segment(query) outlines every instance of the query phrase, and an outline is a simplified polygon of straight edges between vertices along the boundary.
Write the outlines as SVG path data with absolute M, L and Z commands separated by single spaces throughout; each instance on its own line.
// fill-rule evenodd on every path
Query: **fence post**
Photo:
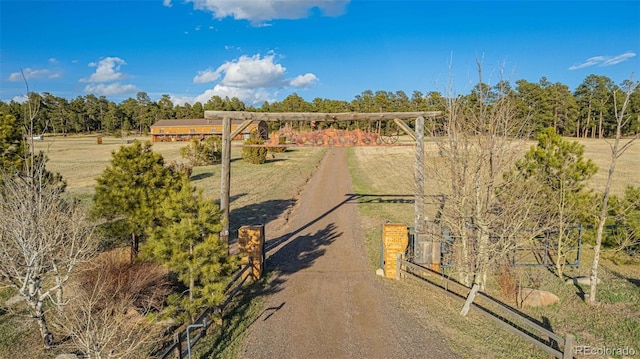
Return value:
M 574 345 L 575 336 L 571 334 L 567 334 L 565 338 L 565 342 L 563 350 L 563 359 L 573 359 Z
M 176 340 L 178 352 L 178 358 L 181 359 L 183 358 L 182 351 L 182 343 L 181 332 L 178 332 L 176 335 Z
M 460 313 L 463 317 L 467 315 L 471 305 L 479 289 L 479 288 L 478 284 L 474 284 L 472 288 L 469 293 L 468 297 L 467 298 Z
M 249 265 L 250 266 L 248 270 L 249 272 L 249 276 L 252 281 L 254 281 L 257 279 L 255 273 L 254 274 L 254 269 L 255 263 L 253 262 L 253 258 L 250 256 L 248 256 L 247 259 L 247 265 Z
M 401 278 L 401 266 L 402 254 L 398 253 L 396 256 L 396 280 L 400 280 Z

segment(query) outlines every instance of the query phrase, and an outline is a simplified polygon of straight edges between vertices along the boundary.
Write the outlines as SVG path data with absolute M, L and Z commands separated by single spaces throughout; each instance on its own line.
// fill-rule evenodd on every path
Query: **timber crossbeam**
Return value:
M 368 113 L 351 112 L 339 113 L 290 112 L 284 112 L 280 113 L 270 112 L 225 111 L 217 111 L 207 110 L 204 117 L 207 119 L 222 119 L 226 117 L 233 119 L 257 121 L 316 121 L 320 122 L 327 121 L 364 121 L 395 120 L 393 119 L 405 120 L 414 119 L 419 117 L 428 118 L 435 118 L 443 116 L 441 111 L 413 112 L 390 112 Z

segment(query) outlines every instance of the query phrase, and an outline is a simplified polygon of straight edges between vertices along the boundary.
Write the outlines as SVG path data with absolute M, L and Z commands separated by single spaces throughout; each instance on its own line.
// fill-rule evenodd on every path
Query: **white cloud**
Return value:
M 269 93 L 264 89 L 246 89 L 216 85 L 213 89 L 209 89 L 199 95 L 193 97 L 185 96 L 171 96 L 172 103 L 182 105 L 186 103 L 194 104 L 196 102 L 200 102 L 204 104 L 214 96 L 218 96 L 222 98 L 226 97 L 231 98 L 236 97 L 244 103 L 248 105 L 259 105 L 266 101 L 275 101 Z
M 174 103 L 193 103 L 197 101 L 205 103 L 213 96 L 227 97 L 231 98 L 236 97 L 249 105 L 259 105 L 266 101 L 273 101 L 277 89 L 289 87 L 307 88 L 319 80 L 314 73 L 307 73 L 288 80 L 286 76 L 286 68 L 276 61 L 276 54 L 272 52 L 263 57 L 259 54 L 252 56 L 243 55 L 234 60 L 225 62 L 214 70 L 211 68 L 201 71 L 194 77 L 193 82 L 199 84 L 220 81 L 211 89 L 206 90 L 203 94 L 193 97 L 175 96 L 171 98 Z
M 108 82 L 122 79 L 126 77 L 120 70 L 122 65 L 126 65 L 126 62 L 122 59 L 118 57 L 106 57 L 97 63 L 93 62 L 89 63 L 88 67 L 96 67 L 96 70 L 90 77 L 81 79 L 80 82 L 89 82 L 93 83 L 98 82 Z
M 631 52 L 627 52 L 620 55 L 615 56 L 607 59 L 603 62 L 602 66 L 611 66 L 627 60 L 631 58 L 636 56 L 636 53 Z
M 19 72 L 15 72 L 10 74 L 8 78 L 9 81 L 15 82 L 19 81 L 23 81 L 23 74 L 27 80 L 31 79 L 48 78 L 52 79 L 61 77 L 61 73 L 53 72 L 48 69 L 36 69 L 26 68 Z
M 50 58 L 48 61 L 53 64 L 57 64 L 59 61 L 55 58 Z
M 247 20 L 255 24 L 275 19 L 299 19 L 309 17 L 312 8 L 319 9 L 323 15 L 330 16 L 337 16 L 343 14 L 347 5 L 350 0 L 277 0 L 279 1 L 268 0 L 234 1 L 226 0 L 186 0 L 186 2 L 192 2 L 195 9 L 212 12 L 215 18 L 219 18 L 232 17 L 237 20 Z
M 96 68 L 95 72 L 88 77 L 78 80 L 81 82 L 88 82 L 84 89 L 85 92 L 103 96 L 108 96 L 134 93 L 138 91 L 137 87 L 132 84 L 123 84 L 118 81 L 124 79 L 128 76 L 121 71 L 121 66 L 127 64 L 124 60 L 118 57 L 106 57 L 97 62 L 92 62 L 87 65 Z
M 300 75 L 290 81 L 290 85 L 296 87 L 306 88 L 311 86 L 313 84 L 318 81 L 318 79 L 314 74 L 310 73 L 307 73 L 303 75 Z
M 107 96 L 124 94 L 129 93 L 133 93 L 137 92 L 137 88 L 131 84 L 121 84 L 117 82 L 109 84 L 89 84 L 84 88 L 85 92 L 94 94 L 99 95 Z
M 227 62 L 219 67 L 216 72 L 225 74 L 220 83 L 224 86 L 246 88 L 271 87 L 280 87 L 284 84 L 286 68 L 280 64 L 275 62 L 275 55 L 272 53 L 261 58 L 260 53 L 251 57 L 244 55 L 233 61 Z
M 163 0 L 163 6 L 168 7 L 172 7 L 171 0 Z
M 177 104 L 183 104 L 187 102 L 191 104 L 198 102 L 205 103 L 214 96 L 218 96 L 222 98 L 226 97 L 231 98 L 236 97 L 246 104 L 252 106 L 258 106 L 266 101 L 271 102 L 275 101 L 274 96 L 264 89 L 242 89 L 224 86 L 220 85 L 216 85 L 213 89 L 206 90 L 203 94 L 198 95 L 194 97 L 172 97 L 172 101 Z
M 199 74 L 194 77 L 193 82 L 197 84 L 212 82 L 218 80 L 220 76 L 220 73 L 216 70 L 217 71 L 210 70 L 212 69 L 208 69 L 203 71 L 199 71 L 198 73 Z
M 589 58 L 584 62 L 580 64 L 569 67 L 569 70 L 575 70 L 597 65 L 602 67 L 611 66 L 625 61 L 631 58 L 636 56 L 636 53 L 629 51 L 622 54 L 615 56 L 597 56 Z
M 27 102 L 27 98 L 28 99 L 26 95 L 20 95 L 13 97 L 12 100 L 13 101 L 17 102 L 22 104 Z

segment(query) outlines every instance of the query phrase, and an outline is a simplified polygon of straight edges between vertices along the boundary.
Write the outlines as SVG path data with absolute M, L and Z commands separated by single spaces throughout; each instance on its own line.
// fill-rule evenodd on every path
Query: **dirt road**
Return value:
M 273 289 L 266 299 L 265 308 L 261 315 L 251 326 L 240 353 L 243 358 L 455 358 L 436 332 L 404 313 L 381 278 L 376 277 L 366 258 L 363 236 L 355 200 L 350 199 L 351 182 L 346 160 L 346 148 L 332 148 L 327 153 L 315 174 L 304 189 L 298 202 L 285 225 L 277 228 L 267 225 L 268 244 L 279 243 L 271 252 L 266 265 L 273 274 L 271 282 Z

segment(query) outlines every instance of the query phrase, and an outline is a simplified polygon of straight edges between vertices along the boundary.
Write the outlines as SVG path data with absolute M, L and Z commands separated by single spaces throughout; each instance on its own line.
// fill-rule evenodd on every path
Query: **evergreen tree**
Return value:
M 17 122 L 14 116 L 8 114 L 0 113 L 0 169 L 9 172 L 13 169 L 18 169 L 20 168 L 25 155 L 25 146 L 24 139 L 21 127 Z
M 595 138 L 597 132 L 601 139 L 603 135 L 604 115 L 608 112 L 611 107 L 612 92 L 615 86 L 611 79 L 605 76 L 601 76 L 592 74 L 586 77 L 584 81 L 576 89 L 574 95 L 580 107 L 579 123 L 581 124 L 580 128 L 579 135 L 585 138 L 589 136 Z
M 624 251 L 632 255 L 640 255 L 640 187 L 636 187 L 629 185 L 625 189 L 624 197 L 612 195 L 609 203 L 608 216 L 606 224 L 609 229 L 609 235 L 603 238 L 603 244 L 617 252 Z
M 164 159 L 161 155 L 152 151 L 150 142 L 142 143 L 136 140 L 131 146 L 121 146 L 119 151 L 113 151 L 111 163 L 97 179 L 95 191 L 93 214 L 107 220 L 103 228 L 110 239 L 127 236 L 131 237 L 132 258 L 137 254 L 140 238 L 144 237 L 145 229 L 157 223 L 159 216 L 160 204 L 179 184 L 179 176 L 169 168 L 164 166 Z
M 538 209 L 543 222 L 539 225 L 547 226 L 556 233 L 554 258 L 557 276 L 562 276 L 567 256 L 567 248 L 572 245 L 575 240 L 569 233 L 569 228 L 589 215 L 585 212 L 591 205 L 592 197 L 585 187 L 586 181 L 596 173 L 598 168 L 590 159 L 585 160 L 583 156 L 584 146 L 575 141 L 567 141 L 557 134 L 553 128 L 547 128 L 538 135 L 538 143 L 527 152 L 524 158 L 517 163 L 517 173 L 526 181 L 532 179 L 542 186 L 542 195 L 536 197 L 538 202 L 534 208 Z
M 166 265 L 187 288 L 188 295 L 173 295 L 169 301 L 175 305 L 174 309 L 193 318 L 202 307 L 208 307 L 219 304 L 223 298 L 223 291 L 226 284 L 223 280 L 231 273 L 235 263 L 233 258 L 229 258 L 227 246 L 219 239 L 218 233 L 222 230 L 221 219 L 221 212 L 213 200 L 204 200 L 201 190 L 195 191 L 187 177 L 183 176 L 179 190 L 171 192 L 161 204 L 161 215 L 158 226 L 148 228 L 149 238 L 142 248 L 142 257 Z

